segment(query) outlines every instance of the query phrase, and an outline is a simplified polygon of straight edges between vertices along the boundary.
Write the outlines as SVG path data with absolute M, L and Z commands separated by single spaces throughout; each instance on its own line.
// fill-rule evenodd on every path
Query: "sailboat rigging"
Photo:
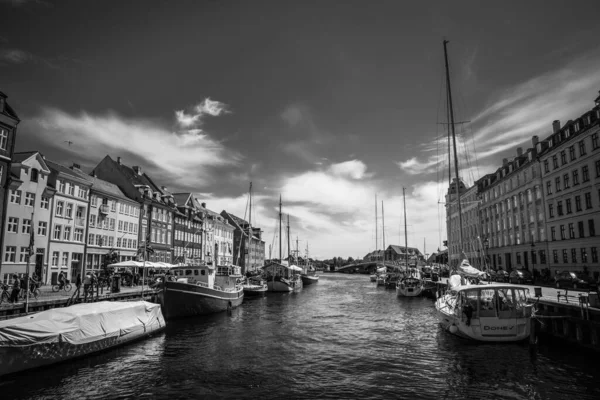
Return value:
M 249 186 L 248 213 L 248 225 L 247 232 L 241 226 L 240 242 L 237 255 L 238 257 L 244 248 L 244 264 L 246 268 L 251 264 L 252 250 L 252 244 L 254 237 L 253 229 L 251 224 L 252 220 L 252 183 L 251 181 Z M 251 276 L 247 270 L 246 272 L 246 277 L 243 283 L 243 288 L 245 296 L 255 296 L 263 294 L 267 291 L 267 286 L 260 276 Z M 246 243 L 246 245 L 242 247 L 242 243 Z M 246 253 L 248 258 L 246 259 Z
M 404 218 L 405 244 L 405 259 L 406 271 L 403 277 L 396 282 L 396 292 L 397 296 L 412 297 L 419 296 L 423 289 L 423 283 L 420 271 L 416 268 L 409 267 L 407 231 L 406 201 L 405 194 L 405 188 L 403 188 Z
M 517 285 L 505 284 L 479 285 L 466 283 L 464 277 L 480 277 L 483 273 L 470 265 L 465 256 L 455 273 L 449 278 L 447 292 L 439 297 L 435 304 L 441 326 L 453 334 L 469 339 L 494 342 L 512 342 L 526 339 L 530 333 L 530 322 L 532 305 L 527 303 L 527 289 Z M 463 244 L 462 239 L 462 210 L 460 198 L 460 189 L 454 114 L 453 109 L 447 48 L 448 40 L 443 40 L 446 75 L 446 82 L 448 109 L 452 139 L 456 180 L 456 196 L 459 227 L 458 234 L 458 245 L 457 249 L 462 257 Z M 450 212 L 452 191 L 450 185 L 448 196 L 448 212 Z M 452 230 L 448 229 L 449 236 Z

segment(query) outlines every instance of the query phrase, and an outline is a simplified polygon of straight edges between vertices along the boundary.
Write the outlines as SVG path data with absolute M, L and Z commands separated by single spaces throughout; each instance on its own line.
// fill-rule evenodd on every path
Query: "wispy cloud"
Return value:
M 42 0 L 0 0 L 0 3 L 4 3 L 11 4 L 16 7 L 33 6 L 37 6 L 52 7 L 53 5 L 51 2 Z
M 53 108 L 45 108 L 34 121 L 36 128 L 32 131 L 35 139 L 55 148 L 61 139 L 73 141 L 73 145 L 66 149 L 73 154 L 94 154 L 100 157 L 106 154 L 128 154 L 143 159 L 149 166 L 171 178 L 176 178 L 179 187 L 199 187 L 212 181 L 209 171 L 213 168 L 227 166 L 237 166 L 243 157 L 236 152 L 228 149 L 221 143 L 198 129 L 181 129 L 173 131 L 150 120 L 125 118 L 115 113 L 109 112 L 103 115 L 95 115 L 85 112 L 75 115 Z
M 0 51 L 0 63 L 5 62 L 3 63 L 21 64 L 33 60 L 34 58 L 32 54 L 28 52 L 22 50 L 16 49 L 4 49 Z
M 214 116 L 218 116 L 230 112 L 226 104 L 207 98 L 192 108 L 187 114 L 185 110 L 179 110 L 175 111 L 176 121 L 179 126 L 184 128 L 197 127 L 201 126 L 203 122 L 203 118 L 207 115 Z

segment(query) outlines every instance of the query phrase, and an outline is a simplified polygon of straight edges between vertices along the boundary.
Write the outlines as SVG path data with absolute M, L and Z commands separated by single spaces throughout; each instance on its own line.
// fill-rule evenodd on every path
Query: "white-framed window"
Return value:
M 120 248 L 121 246 L 121 244 L 122 238 L 117 238 L 116 245 L 117 248 Z
M 61 240 L 62 229 L 62 225 L 55 225 L 53 237 L 53 239 L 57 240 Z
M 134 215 L 135 217 L 139 217 L 139 210 L 136 206 L 134 209 Z
M 27 219 L 23 219 L 22 228 L 21 233 L 26 234 L 30 234 L 31 230 L 31 220 Z
M 49 209 L 49 198 L 42 196 L 41 199 L 41 208 L 44 209 Z
M 84 218 L 85 212 L 86 211 L 85 207 L 81 206 L 78 206 L 77 209 L 76 214 L 76 218 Z
M 68 203 L 67 202 L 66 207 L 65 217 L 70 218 L 72 218 L 73 206 L 73 204 L 72 203 Z
M 7 230 L 9 232 L 14 233 L 18 233 L 19 218 L 13 217 L 9 217 L 8 221 Z
M 65 182 L 63 181 L 59 181 L 59 186 L 58 190 L 59 192 L 64 194 L 65 192 Z
M 109 247 L 113 247 L 114 241 L 114 237 L 110 236 L 108 239 L 108 245 Z
M 62 262 L 61 267 L 67 267 L 68 265 L 69 253 L 67 252 L 63 252 L 62 257 Z
M 5 150 L 7 149 L 8 137 L 8 130 L 4 129 L 0 129 L 0 149 Z
M 16 246 L 6 246 L 4 262 L 15 262 L 16 260 Z
M 54 251 L 52 257 L 52 267 L 58 267 L 59 256 L 59 252 Z
M 88 245 L 94 245 L 94 243 L 95 235 L 91 233 L 88 236 Z
M 123 221 L 118 221 L 118 231 L 122 231 L 123 229 Z
M 119 203 L 119 213 L 122 214 L 123 214 L 124 210 L 124 208 L 125 204 L 123 203 Z
M 84 232 L 82 228 L 76 228 L 74 231 L 74 241 L 81 242 L 83 241 L 83 236 Z
M 78 197 L 85 199 L 86 197 L 86 190 L 83 188 L 79 186 L 78 189 Z
M 91 206 L 93 207 L 97 207 L 97 197 L 94 195 L 92 195 L 91 198 Z
M 110 230 L 114 230 L 115 228 L 115 220 L 116 219 L 112 218 L 110 220 Z
M 137 224 L 133 224 L 134 226 L 134 233 L 137 234 L 138 232 L 138 226 Z
M 75 185 L 71 183 L 70 182 L 68 189 L 68 194 L 72 196 L 76 195 L 75 194 Z
M 63 240 L 68 241 L 72 240 L 71 239 L 71 228 L 70 226 L 66 226 L 65 225 L 64 230 Z
M 20 190 L 11 190 L 10 203 L 16 204 L 20 204 L 21 202 L 21 197 L 22 191 Z
M 137 248 L 137 240 L 133 239 L 132 242 L 133 246 L 132 247 L 133 249 Z
M 114 212 L 116 211 L 116 207 L 117 203 L 116 201 L 111 201 L 111 211 Z
M 43 221 L 39 221 L 38 224 L 38 229 L 37 234 L 42 236 L 46 236 L 47 234 L 47 222 Z
M 102 240 L 102 235 L 97 234 L 96 237 L 96 243 L 94 243 L 98 246 L 102 246 L 103 245 Z
M 33 193 L 27 192 L 25 198 L 25 206 L 34 207 L 35 203 L 35 193 Z
M 90 214 L 90 218 L 89 223 L 90 227 L 95 227 L 96 220 L 96 216 L 92 214 L 91 216 Z
M 28 254 L 28 247 L 21 246 L 20 249 L 19 258 L 19 262 L 23 263 L 26 262 L 27 262 Z
M 56 215 L 58 216 L 62 216 L 63 214 L 64 206 L 64 202 L 62 201 L 58 201 L 56 207 Z

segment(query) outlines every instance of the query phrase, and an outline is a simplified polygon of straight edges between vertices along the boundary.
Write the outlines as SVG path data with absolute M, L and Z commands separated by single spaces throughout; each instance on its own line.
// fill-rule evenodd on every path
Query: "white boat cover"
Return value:
M 450 290 L 455 290 L 460 286 L 462 285 L 462 277 L 459 275 L 453 275 L 449 278 L 448 283 Z
M 144 301 L 128 302 L 106 302 L 86 303 L 63 308 L 57 308 L 44 311 L 32 315 L 0 321 L 0 347 L 11 346 L 27 346 L 45 343 L 67 342 L 75 345 L 89 343 L 105 338 L 116 336 L 124 336 L 134 331 L 143 330 L 147 327 L 158 325 L 162 327 L 166 325 L 162 314 L 160 305 Z
M 483 276 L 484 274 L 485 273 L 471 266 L 467 259 L 464 259 L 460 265 L 458 267 L 457 272 L 462 276 L 472 278 L 479 278 Z
M 303 269 L 295 265 L 291 265 L 289 268 L 292 270 L 297 271 L 303 271 Z

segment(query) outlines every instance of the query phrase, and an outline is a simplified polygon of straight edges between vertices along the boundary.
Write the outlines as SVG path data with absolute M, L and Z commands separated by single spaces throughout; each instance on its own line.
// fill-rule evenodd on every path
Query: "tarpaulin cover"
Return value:
M 143 301 L 129 302 L 103 302 L 79 304 L 64 308 L 57 308 L 44 311 L 32 315 L 0 321 L 0 346 L 26 346 L 44 343 L 66 342 L 72 344 L 83 344 L 114 336 L 124 336 L 132 331 L 143 330 L 152 325 L 165 326 L 165 322 L 159 305 Z
M 462 285 L 462 279 L 460 275 L 453 275 L 449 278 L 448 283 L 448 285 L 451 290 L 455 290 L 460 286 Z
M 472 278 L 478 278 L 484 275 L 484 273 L 476 268 L 472 267 L 468 261 L 467 259 L 464 259 L 460 265 L 458 267 L 457 272 L 462 276 Z

